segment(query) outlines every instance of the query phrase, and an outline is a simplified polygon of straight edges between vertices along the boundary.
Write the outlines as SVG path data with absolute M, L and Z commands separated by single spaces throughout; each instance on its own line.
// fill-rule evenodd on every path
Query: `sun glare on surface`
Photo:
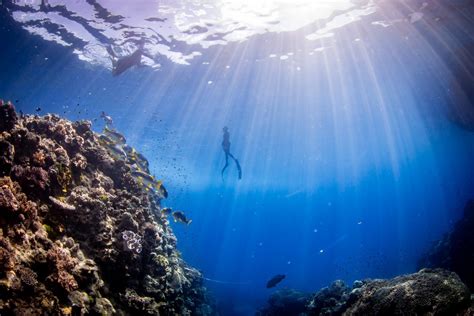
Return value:
M 281 31 L 290 31 L 295 30 L 317 20 L 330 17 L 335 11 L 342 10 L 348 10 L 355 5 L 349 0 L 329 0 L 323 1 L 301 0 L 265 0 L 261 1 L 247 0 L 223 0 L 217 5 L 221 10 L 223 19 L 242 22 L 254 26 L 268 27 L 269 22 L 275 23 L 272 28 Z
M 270 22 L 278 23 L 276 28 L 282 31 L 288 31 L 295 30 L 319 19 L 324 19 L 330 17 L 335 11 L 342 10 L 346 10 L 355 6 L 350 0 L 327 0 L 323 1 L 305 0 L 265 0 L 261 1 L 247 0 L 222 0 L 218 5 L 221 9 L 223 19 L 236 20 L 255 26 L 261 25 L 263 28 Z

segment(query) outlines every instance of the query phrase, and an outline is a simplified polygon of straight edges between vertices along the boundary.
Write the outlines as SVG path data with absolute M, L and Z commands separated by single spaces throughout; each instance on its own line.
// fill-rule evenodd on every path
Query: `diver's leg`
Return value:
M 228 167 L 228 153 L 226 153 L 225 156 L 225 165 L 222 170 L 221 173 L 222 181 L 223 179 L 223 177 L 225 169 Z

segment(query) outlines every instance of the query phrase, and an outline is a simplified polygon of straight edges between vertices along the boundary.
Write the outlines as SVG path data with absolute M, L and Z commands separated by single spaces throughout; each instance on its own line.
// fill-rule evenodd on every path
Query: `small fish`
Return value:
M 173 218 L 175 222 L 179 222 L 188 225 L 193 221 L 189 219 L 185 216 L 184 212 L 180 211 L 176 211 L 172 213 Z
M 148 170 L 149 168 L 149 163 L 147 159 L 140 153 L 135 151 L 135 159 L 138 165 L 144 170 Z
M 266 285 L 266 288 L 272 288 L 274 287 L 282 281 L 286 276 L 281 274 L 277 274 L 268 281 Z
M 37 107 L 35 110 L 36 112 L 40 112 L 42 110 L 41 107 Z
M 140 170 L 134 170 L 136 171 L 132 171 L 132 176 L 134 176 L 136 178 L 141 178 L 145 183 L 146 184 L 154 185 L 156 182 L 155 178 L 147 173 L 144 172 Z
M 108 128 L 110 127 L 105 126 L 103 132 L 103 134 L 111 139 L 116 143 L 118 144 L 122 144 L 122 145 L 126 143 L 126 140 L 124 136 L 115 130 L 113 129 Z
M 166 198 L 168 197 L 168 193 L 162 182 L 163 181 L 159 181 L 159 190 L 165 199 Z
M 135 170 L 133 171 L 132 172 L 132 176 L 135 177 L 140 184 L 145 187 L 146 190 L 152 190 L 157 192 L 161 194 L 164 198 L 168 198 L 168 193 L 166 189 L 160 180 L 156 180 L 155 178 L 147 173 L 140 170 Z
M 172 213 L 172 209 L 168 207 L 163 208 L 161 210 L 161 214 L 165 216 L 167 216 L 171 214 Z
M 114 159 L 119 160 L 126 160 L 127 156 L 126 154 L 121 147 L 118 146 L 113 144 L 106 144 L 105 146 L 109 155 L 111 155 Z
M 147 159 L 141 154 L 138 152 L 132 147 L 128 145 L 124 145 L 123 148 L 126 152 L 128 156 L 131 163 L 136 165 L 137 169 L 143 171 L 148 172 L 149 168 L 149 163 Z
M 111 126 L 113 125 L 113 121 L 111 117 L 112 116 L 107 115 L 104 111 L 102 111 L 100 116 L 104 121 L 106 125 L 107 126 Z
M 126 143 L 123 147 L 124 151 L 128 154 L 126 155 L 130 155 L 134 153 L 135 151 L 135 149 L 129 145 L 127 144 Z
M 110 145 L 114 145 L 114 142 L 108 137 L 104 135 L 99 135 L 98 140 L 101 145 L 106 146 Z

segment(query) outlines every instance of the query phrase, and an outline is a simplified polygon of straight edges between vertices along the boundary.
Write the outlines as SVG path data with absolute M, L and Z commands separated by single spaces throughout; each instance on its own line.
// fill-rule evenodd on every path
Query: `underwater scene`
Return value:
M 0 0 L 0 315 L 407 315 L 474 315 L 474 0 Z

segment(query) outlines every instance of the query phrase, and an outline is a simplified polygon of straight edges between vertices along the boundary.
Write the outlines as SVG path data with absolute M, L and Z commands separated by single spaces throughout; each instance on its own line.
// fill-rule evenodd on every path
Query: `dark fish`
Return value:
M 36 112 L 40 112 L 41 111 L 41 107 L 37 107 L 35 110 Z
M 193 221 L 189 219 L 188 219 L 182 211 L 176 211 L 172 213 L 173 218 L 175 222 L 180 222 L 184 224 L 188 225 Z
M 274 287 L 282 281 L 286 276 L 281 274 L 278 274 L 273 277 L 267 282 L 266 288 L 272 288 Z
M 165 216 L 167 216 L 171 214 L 172 213 L 172 209 L 168 207 L 163 208 L 161 210 L 161 214 Z

